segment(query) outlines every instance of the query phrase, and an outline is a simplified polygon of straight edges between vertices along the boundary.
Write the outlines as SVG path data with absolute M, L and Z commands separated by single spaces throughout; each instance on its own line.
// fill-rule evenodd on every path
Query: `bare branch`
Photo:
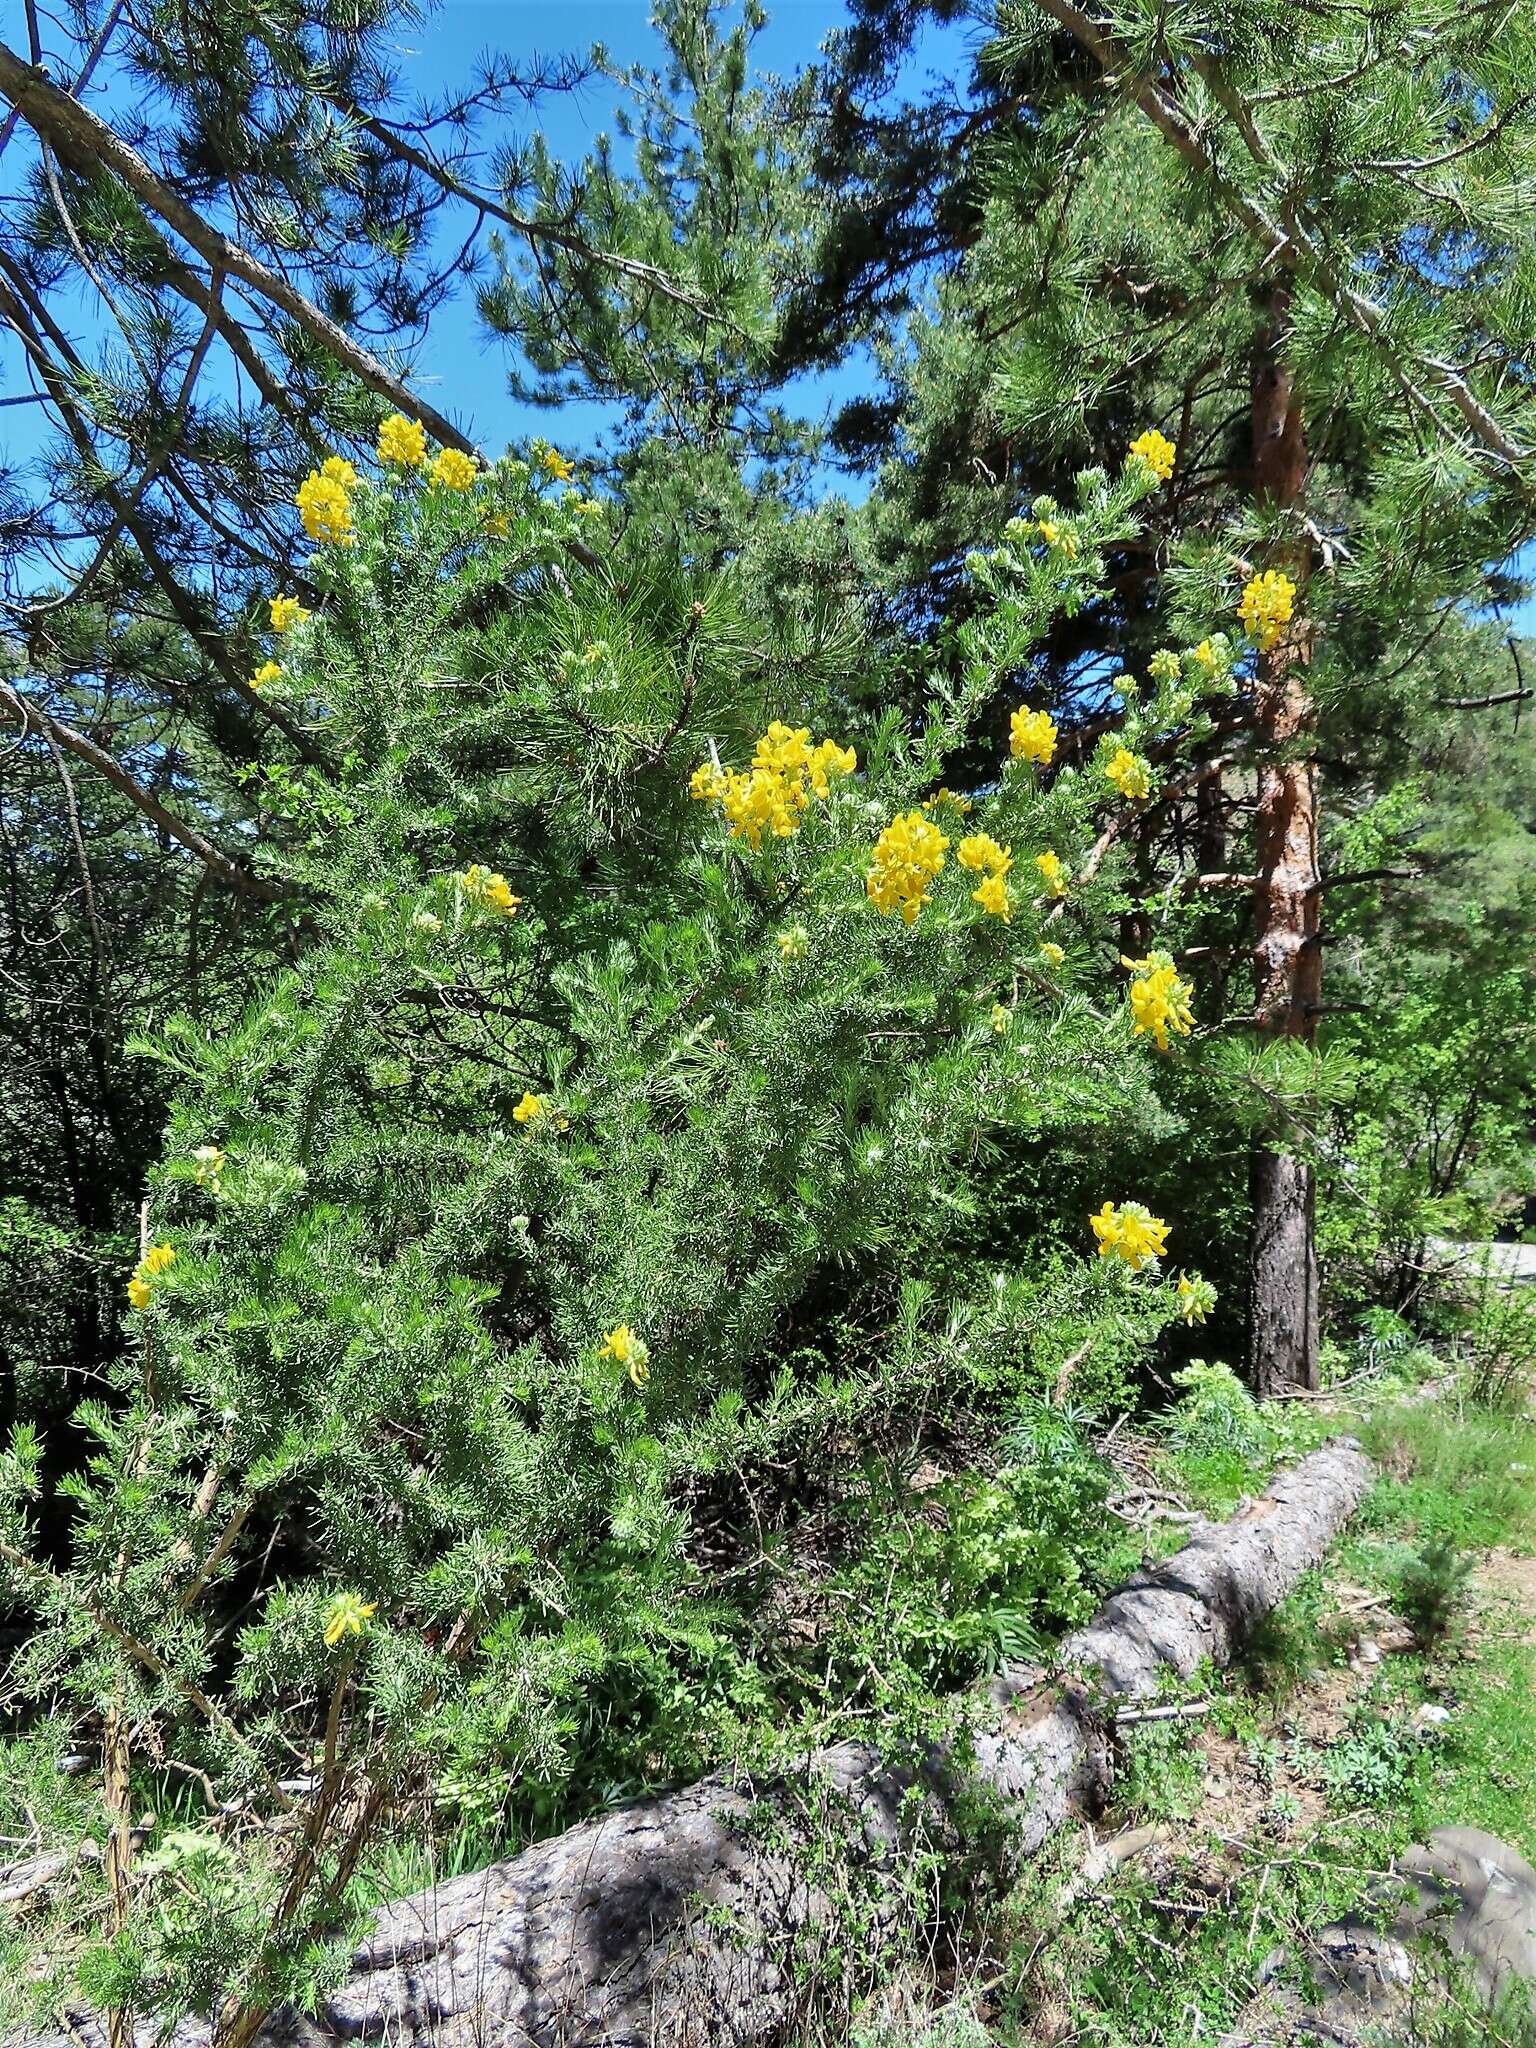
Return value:
M 231 859 L 201 833 L 141 787 L 132 775 L 114 758 L 84 734 L 46 712 L 6 683 L 0 680 L 0 704 L 11 711 L 26 732 L 34 731 L 88 763 L 170 838 L 200 860 L 212 873 L 242 895 L 270 901 L 280 900 L 286 891 Z

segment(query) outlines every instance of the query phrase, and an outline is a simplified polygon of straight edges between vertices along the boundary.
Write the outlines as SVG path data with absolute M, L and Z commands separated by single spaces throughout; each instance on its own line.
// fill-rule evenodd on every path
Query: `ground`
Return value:
M 1318 1928 L 1365 1904 L 1400 1852 L 1442 1825 L 1482 1826 L 1532 1858 L 1536 1850 L 1536 1427 L 1527 1408 L 1496 1414 L 1465 1408 L 1453 1379 L 1318 1403 L 1304 1431 L 1358 1430 L 1383 1472 L 1349 1537 L 1256 1637 L 1244 1662 L 1200 1691 L 1200 1712 L 1123 1729 L 1116 1807 L 1027 1874 L 1014 1898 L 1010 1935 L 985 1970 L 959 1968 L 947 2003 L 922 2025 L 873 2023 L 870 2038 L 966 2048 L 999 2041 L 1035 2047 L 1178 2048 L 1223 2040 L 1269 1965 L 1288 1981 Z M 1111 1445 L 1124 1485 L 1115 1505 L 1160 1551 L 1183 1541 L 1191 1512 L 1227 1512 L 1241 1461 L 1193 1448 L 1180 1457 L 1154 1437 Z M 1460 2020 L 1453 2007 L 1433 2041 L 1529 2044 L 1530 2035 L 1481 2018 Z

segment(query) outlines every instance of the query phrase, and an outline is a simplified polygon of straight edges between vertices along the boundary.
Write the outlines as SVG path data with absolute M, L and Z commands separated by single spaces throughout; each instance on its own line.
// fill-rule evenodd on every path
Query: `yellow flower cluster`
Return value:
M 757 744 L 750 769 L 745 774 L 705 761 L 691 775 L 690 790 L 693 799 L 713 802 L 727 819 L 733 837 L 746 838 L 754 851 L 760 850 L 764 835 L 782 838 L 794 836 L 813 796 L 824 802 L 830 795 L 832 777 L 853 775 L 858 764 L 855 752 L 829 739 L 812 744 L 809 728 L 793 728 L 775 719 Z
M 1214 1307 L 1217 1297 L 1215 1287 L 1197 1274 L 1187 1274 L 1180 1274 L 1176 1288 L 1180 1312 L 1187 1325 L 1192 1326 L 1205 1321 L 1210 1309 Z
M 1070 871 L 1054 850 L 1049 849 L 1036 856 L 1035 863 L 1051 895 L 1057 899 L 1066 897 L 1071 877 Z
M 1121 745 L 1105 768 L 1105 774 L 1127 801 L 1147 798 L 1150 792 L 1150 765 L 1145 759 Z
M 950 805 L 960 817 L 966 816 L 973 810 L 974 804 L 970 798 L 952 791 L 947 786 L 943 786 L 921 802 L 921 809 L 926 812 L 942 804 Z
M 269 614 L 271 629 L 280 635 L 307 621 L 311 614 L 295 596 L 278 594 L 269 599 Z
M 503 875 L 475 863 L 458 878 L 463 894 L 470 902 L 504 917 L 513 917 L 524 900 L 513 894 Z
M 513 1108 L 514 1121 L 525 1128 L 525 1135 L 532 1135 L 531 1126 L 540 1125 L 557 1133 L 569 1130 L 569 1120 L 556 1109 L 552 1109 L 546 1098 L 525 1090 L 521 1099 Z
M 479 475 L 479 468 L 474 458 L 456 449 L 446 448 L 439 451 L 432 464 L 429 474 L 432 482 L 455 492 L 466 492 L 473 488 Z
M 1011 849 L 1000 846 L 989 834 L 981 833 L 963 837 L 956 850 L 957 860 L 966 870 L 982 875 L 983 879 L 971 896 L 988 914 L 1001 917 L 1005 923 L 1012 920 L 1005 879 L 1012 865 Z
M 335 1647 L 345 1635 L 360 1637 L 377 1609 L 377 1602 L 364 1602 L 356 1592 L 343 1592 L 335 1595 L 324 1610 L 323 1621 L 323 1634 L 326 1647 Z
M 567 482 L 574 476 L 574 464 L 557 450 L 551 447 L 545 449 L 540 457 L 540 464 L 547 475 L 560 482 Z
M 214 1144 L 196 1147 L 191 1155 L 195 1163 L 196 1184 L 200 1187 L 207 1186 L 216 1197 L 222 1192 L 222 1173 L 226 1163 L 226 1153 Z
M 145 1252 L 128 1284 L 128 1297 L 132 1308 L 141 1312 L 148 1308 L 152 1295 L 152 1282 L 175 1263 L 176 1253 L 169 1244 L 160 1244 L 150 1248 Z
M 416 468 L 424 466 L 427 460 L 427 444 L 424 426 L 420 420 L 411 420 L 401 413 L 394 413 L 382 421 L 377 440 L 377 458 L 381 463 Z
M 1244 589 L 1238 613 L 1245 628 L 1265 652 L 1275 646 L 1293 615 L 1296 586 L 1286 575 L 1271 569 L 1250 579 Z
M 1144 466 L 1159 482 L 1166 482 L 1172 475 L 1176 457 L 1176 446 L 1156 429 L 1145 431 L 1132 443 L 1128 451 L 1128 460 Z
M 281 665 L 275 661 L 268 660 L 255 670 L 248 680 L 250 689 L 258 692 L 281 679 L 283 672 Z
M 1230 669 L 1232 654 L 1231 646 L 1225 634 L 1219 633 L 1204 639 L 1190 651 L 1190 658 L 1205 680 L 1209 681 Z
M 1119 1258 L 1135 1272 L 1150 1259 L 1160 1258 L 1165 1254 L 1168 1224 L 1153 1216 L 1141 1203 L 1129 1202 L 1117 1206 L 1107 1198 L 1100 1211 L 1088 1218 L 1098 1243 L 1098 1256 L 1102 1259 L 1113 1255 Z
M 1181 674 L 1181 663 L 1178 654 L 1166 647 L 1155 651 L 1148 661 L 1148 671 L 1153 681 L 1160 684 L 1177 681 Z
M 1042 519 L 1037 522 L 1040 535 L 1046 546 L 1061 553 L 1068 561 L 1077 559 L 1079 552 L 1078 540 L 1071 530 L 1058 522 L 1048 519 Z
M 995 1035 L 1001 1035 L 1007 1031 L 1011 1022 L 1012 1012 L 1003 1002 L 993 1003 L 990 1014 L 991 1029 Z
M 351 494 L 358 482 L 357 471 L 344 457 L 330 456 L 318 471 L 311 471 L 295 495 L 306 535 L 312 540 L 347 545 L 353 544 Z
M 899 910 L 905 924 L 914 925 L 928 897 L 929 886 L 942 869 L 949 839 L 916 810 L 894 816 L 877 841 L 866 883 L 868 897 L 883 915 Z
M 1063 947 L 1053 941 L 1046 941 L 1041 946 L 1040 951 L 1042 957 L 1051 968 L 1058 968 L 1064 963 L 1066 955 Z
M 649 1353 L 647 1345 L 628 1325 L 621 1324 L 606 1333 L 598 1354 L 602 1358 L 610 1358 L 627 1370 L 630 1379 L 637 1389 L 643 1390 L 649 1379 Z
M 1049 765 L 1054 756 L 1057 740 L 1057 727 L 1048 712 L 1032 710 L 1028 705 L 1022 705 L 1012 713 L 1010 721 L 1010 751 L 1013 758 L 1022 758 L 1044 767 Z
M 1128 989 L 1135 1035 L 1152 1034 L 1160 1051 L 1169 1051 L 1169 1031 L 1186 1037 L 1192 1029 L 1192 985 L 1178 976 L 1173 960 L 1166 952 L 1154 951 L 1138 961 L 1121 955 L 1121 964 L 1136 976 Z

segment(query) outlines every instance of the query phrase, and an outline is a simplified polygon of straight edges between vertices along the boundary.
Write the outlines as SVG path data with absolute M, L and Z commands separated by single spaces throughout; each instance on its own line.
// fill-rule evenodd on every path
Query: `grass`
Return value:
M 1204 1740 L 1191 1724 L 1147 1724 L 1127 1733 L 1108 1831 L 1160 1822 L 1170 1839 L 1093 1888 L 1074 1884 L 1070 1842 L 1029 1872 L 1010 1904 L 1013 1931 L 991 1973 L 990 2040 L 1019 2048 L 1061 2039 L 1089 2048 L 1183 2048 L 1231 2029 L 1255 1987 L 1264 1958 L 1361 1905 L 1395 1854 L 1443 1825 L 1479 1826 L 1536 1858 L 1536 1616 L 1474 1605 L 1465 1572 L 1491 1550 L 1536 1553 L 1536 1430 L 1529 1415 L 1396 1390 L 1346 1419 L 1377 1461 L 1382 1475 L 1326 1571 L 1310 1573 L 1292 1597 L 1254 1633 L 1237 1667 L 1218 1680 Z M 1220 1513 L 1264 1484 L 1264 1461 L 1251 1435 L 1243 1443 L 1184 1440 L 1164 1449 L 1162 1471 L 1207 1513 Z M 1529 2021 L 1475 2014 L 1462 1987 L 1432 2011 L 1414 2015 L 1412 2037 L 1438 2048 L 1533 2048 Z M 1275 1417 L 1275 1445 L 1297 1451 L 1341 1422 L 1317 1410 Z M 1243 1786 L 1247 1817 L 1239 1827 L 1211 1799 L 1213 1739 L 1224 1738 L 1221 1769 Z M 1395 1627 L 1394 1650 L 1378 1664 L 1349 1668 L 1358 1641 Z M 1450 1708 L 1444 1727 L 1426 1727 L 1417 1713 L 1426 1702 Z

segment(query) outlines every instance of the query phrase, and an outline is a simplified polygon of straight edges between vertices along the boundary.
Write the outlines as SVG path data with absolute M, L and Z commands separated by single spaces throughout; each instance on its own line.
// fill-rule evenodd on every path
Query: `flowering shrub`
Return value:
M 1071 512 L 1044 501 L 969 566 L 977 604 L 958 637 L 958 680 L 915 723 L 861 718 L 847 666 L 860 621 L 812 609 L 764 624 L 726 578 L 623 555 L 553 449 L 486 468 L 395 416 L 379 432 L 377 478 L 333 458 L 298 489 L 315 603 L 270 599 L 282 692 L 346 771 L 274 775 L 274 830 L 256 854 L 296 905 L 292 967 L 237 1019 L 173 1024 L 158 1046 L 180 1089 L 150 1207 L 156 1243 L 129 1285 L 143 1350 L 78 1493 L 75 1554 L 62 1569 L 31 1562 L 36 1449 L 19 1440 L 0 1472 L 0 1547 L 20 1599 L 101 1625 L 60 1630 L 38 1683 L 92 1692 L 103 1644 L 114 1645 L 125 1718 L 230 1798 L 282 1810 L 294 1755 L 332 1757 L 311 1863 L 269 1872 L 272 1924 L 235 1969 L 233 1995 L 260 2002 L 300 1983 L 310 1940 L 391 1801 L 475 1781 L 519 1785 L 523 1823 L 578 1799 L 592 1765 L 581 1706 L 622 1670 L 634 1696 L 670 1697 L 707 1669 L 669 1768 L 701 1767 L 730 1745 L 732 1691 L 778 1684 L 750 1656 L 751 1571 L 725 1603 L 700 1560 L 696 1517 L 751 1518 L 727 1477 L 792 1442 L 856 1463 L 870 1414 L 917 1431 L 950 1408 L 1002 1436 L 1090 1338 L 1121 1359 L 1211 1303 L 1207 1284 L 1163 1270 L 1181 1235 L 1121 1187 L 1101 1188 L 1048 1249 L 1023 1238 L 974 1254 L 997 1149 L 1101 1129 L 1156 1134 L 1158 1053 L 1192 1030 L 1192 989 L 1158 953 L 1135 963 L 1130 1005 L 1120 1001 L 1112 901 L 1089 856 L 1109 807 L 1148 796 L 1151 760 L 1227 682 L 1226 657 L 1161 659 L 1085 768 L 1058 765 L 1056 726 L 1042 710 L 1013 713 L 1006 755 L 967 798 L 942 780 L 1057 610 L 1082 603 L 1172 458 L 1146 445 L 1116 478 L 1087 474 Z M 956 1512 L 951 1581 L 1008 1602 L 1017 1626 L 1082 1610 L 1084 1588 L 1053 1598 L 1061 1533 L 1009 1530 L 1010 1501 L 1087 1515 L 1100 1483 L 1078 1469 L 1059 1490 L 1017 1464 Z M 152 1995 L 157 1941 L 149 1907 L 132 1950 Z

